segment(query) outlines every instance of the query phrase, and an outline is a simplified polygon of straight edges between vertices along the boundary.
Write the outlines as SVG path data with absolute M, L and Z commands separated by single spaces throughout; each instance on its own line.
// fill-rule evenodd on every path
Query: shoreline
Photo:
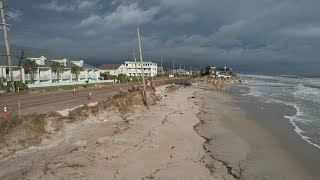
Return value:
M 297 104 L 290 103 L 279 100 L 273 99 L 259 99 L 259 97 L 249 93 L 248 93 L 245 95 L 253 99 L 258 99 L 267 103 L 280 104 L 280 105 L 283 104 L 290 107 L 295 109 L 295 114 L 291 115 L 285 115 L 284 118 L 286 118 L 294 128 L 294 131 L 305 141 L 311 145 L 316 147 L 319 149 L 320 149 L 320 145 L 316 144 L 309 140 L 311 138 L 307 136 L 302 134 L 302 132 L 304 132 L 297 124 L 294 120 L 296 117 L 302 114 L 301 111 L 297 105 Z M 245 94 L 242 92 L 233 92 L 233 95 L 238 96 L 240 95 L 238 94 Z M 242 88 L 244 87 L 239 87 Z
M 270 179 L 318 179 L 313 176 L 320 177 L 316 170 L 319 163 L 309 163 L 304 160 L 294 152 L 288 150 L 287 144 L 283 145 L 283 138 L 269 128 L 278 125 L 274 123 L 268 127 L 258 120 L 262 115 L 252 116 L 253 112 L 245 108 L 238 102 L 246 101 L 248 104 L 253 103 L 245 97 L 240 98 L 227 92 L 205 91 L 198 94 L 203 97 L 201 100 L 205 105 L 201 110 L 200 118 L 202 122 L 202 128 L 198 129 L 198 134 L 207 140 L 204 146 L 208 155 L 212 157 L 207 166 L 214 164 L 214 170 L 218 171 L 221 166 L 217 165 L 217 161 L 222 163 L 231 175 L 236 179 L 261 179 L 265 178 Z M 286 121 L 286 125 L 281 124 L 282 129 L 290 126 L 293 128 L 289 121 L 283 117 Z M 295 140 L 295 138 L 290 132 L 286 140 L 290 141 Z M 295 113 L 290 109 L 286 109 L 286 114 Z M 268 115 L 264 114 L 267 120 Z M 298 147 L 289 147 L 301 149 Z M 301 147 L 302 150 L 308 151 Z M 293 131 L 294 134 L 298 135 Z
M 291 78 L 276 76 L 247 75 L 246 75 L 244 76 L 247 82 L 239 86 L 239 88 L 245 89 L 244 94 L 258 98 L 263 101 L 269 101 L 273 103 L 281 104 L 285 104 L 295 109 L 295 114 L 291 116 L 285 116 L 291 124 L 295 128 L 294 130 L 302 139 L 306 141 L 310 144 L 320 149 L 320 131 L 319 123 L 320 119 L 319 106 L 319 95 L 318 80 L 313 78 L 308 78 L 301 76 Z
M 320 149 L 305 140 L 297 133 L 294 125 L 290 121 L 287 117 L 291 117 L 296 115 L 298 113 L 295 107 L 284 103 L 275 102 L 262 100 L 256 97 L 248 96 L 243 96 L 239 93 L 239 89 L 236 89 L 236 91 L 233 90 L 230 95 L 233 97 L 235 105 L 239 106 L 240 108 L 248 113 L 248 117 L 254 120 L 258 124 L 266 129 L 277 138 L 281 147 L 292 154 L 295 158 L 313 174 L 318 177 L 320 177 L 320 172 L 317 170 L 320 165 Z

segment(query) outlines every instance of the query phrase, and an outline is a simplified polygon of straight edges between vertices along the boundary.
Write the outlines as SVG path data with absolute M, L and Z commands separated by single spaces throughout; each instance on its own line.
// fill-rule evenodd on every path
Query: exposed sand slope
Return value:
M 184 179 L 212 179 L 210 172 L 201 161 L 205 154 L 203 147 L 204 139 L 197 135 L 193 128 L 199 121 L 196 115 L 199 113 L 199 107 L 194 104 L 191 96 L 194 91 L 192 87 L 182 89 L 175 93 L 169 93 L 167 97 L 164 97 L 158 105 L 151 106 L 149 111 L 142 107 L 137 107 L 135 113 L 124 115 L 111 114 L 107 122 L 98 121 L 98 117 L 79 122 L 69 127 L 55 137 L 50 137 L 39 146 L 26 149 L 0 161 L 0 179 L 82 179 Z M 163 86 L 158 91 L 163 93 Z

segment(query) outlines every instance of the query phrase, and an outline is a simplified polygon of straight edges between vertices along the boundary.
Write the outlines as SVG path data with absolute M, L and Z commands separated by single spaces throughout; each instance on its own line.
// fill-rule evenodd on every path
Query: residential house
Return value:
M 127 74 L 127 70 L 124 65 L 120 64 L 104 64 L 99 67 L 99 69 L 101 69 L 102 74 L 103 73 L 109 73 L 109 75 L 114 76 L 118 76 L 120 74 Z
M 45 56 L 38 57 L 27 57 L 26 59 L 34 60 L 38 66 L 34 70 L 34 80 L 33 84 L 42 84 L 57 83 L 59 77 L 59 83 L 70 83 L 78 81 L 84 81 L 91 80 L 98 81 L 100 77 L 100 69 L 87 64 L 82 60 L 69 61 L 67 58 L 48 60 Z M 17 59 L 12 59 L 13 76 L 15 81 L 21 81 L 27 84 L 31 84 L 31 74 L 28 69 L 24 68 L 23 64 L 25 60 L 18 61 Z M 9 67 L 6 62 L 0 61 L 0 77 L 4 77 L 8 81 L 10 81 Z M 52 70 L 51 66 L 53 62 L 58 62 L 63 63 L 64 66 L 62 71 L 60 73 L 58 78 L 57 73 Z M 74 66 L 78 66 L 82 68 L 78 76 L 77 80 L 76 77 L 73 73 L 72 75 L 71 69 Z
M 232 74 L 232 70 L 231 68 L 223 67 L 225 68 L 210 67 L 210 71 L 209 73 L 213 76 L 217 78 L 217 77 L 220 78 L 230 78 Z

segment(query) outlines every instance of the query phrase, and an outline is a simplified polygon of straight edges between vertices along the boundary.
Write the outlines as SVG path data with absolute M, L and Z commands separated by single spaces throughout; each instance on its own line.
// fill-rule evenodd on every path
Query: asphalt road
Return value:
M 40 92 L 36 94 L 31 93 L 27 93 L 21 94 L 17 93 L 13 95 L 8 95 L 0 96 L 0 104 L 1 112 L 0 117 L 3 116 L 3 107 L 7 107 L 9 115 L 18 114 L 19 110 L 18 105 L 20 100 L 20 113 L 22 114 L 42 113 L 52 111 L 57 111 L 72 108 L 80 105 L 87 104 L 93 102 L 98 102 L 106 99 L 119 93 L 120 88 L 122 87 L 124 93 L 128 91 L 126 85 L 127 84 L 116 84 L 114 88 L 112 85 L 102 85 L 102 89 L 99 89 L 99 87 L 94 87 L 85 89 L 81 89 L 77 90 L 76 94 L 73 94 L 73 90 L 64 90 L 53 92 Z M 88 96 L 91 91 L 92 95 L 92 100 L 88 100 Z M 159 81 L 156 85 L 159 85 Z

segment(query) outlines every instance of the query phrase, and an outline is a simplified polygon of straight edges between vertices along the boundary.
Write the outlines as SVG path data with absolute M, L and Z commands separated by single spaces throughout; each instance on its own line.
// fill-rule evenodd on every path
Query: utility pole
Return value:
M 173 61 L 173 77 L 174 75 L 175 68 L 174 65 L 174 59 Z
M 22 69 L 21 64 L 24 57 L 24 51 L 23 49 L 21 55 L 18 66 L 20 71 L 20 81 L 23 81 L 22 75 L 23 77 L 22 73 Z
M 14 93 L 15 89 L 14 80 L 12 66 L 11 59 L 11 55 L 9 43 L 8 38 L 8 30 L 7 28 L 8 24 L 6 23 L 4 10 L 4 6 L 1 0 L 0 2 L 0 6 L 1 10 L 0 11 L 1 11 L 2 23 L 1 23 L 4 34 L 5 45 L 6 47 L 7 59 L 9 67 L 11 82 L 12 90 Z
M 164 72 L 162 62 L 162 57 L 161 59 L 161 66 L 162 76 L 162 80 L 163 78 Z
M 143 58 L 141 44 L 140 36 L 139 27 L 137 27 L 138 42 L 139 46 L 140 56 L 141 69 L 142 73 L 142 79 L 143 83 L 144 93 L 146 92 L 146 88 L 144 75 L 143 62 Z
M 135 63 L 136 74 L 138 81 L 139 83 L 140 81 L 140 80 L 138 76 L 137 64 L 136 59 L 135 51 L 133 50 L 134 57 Z

